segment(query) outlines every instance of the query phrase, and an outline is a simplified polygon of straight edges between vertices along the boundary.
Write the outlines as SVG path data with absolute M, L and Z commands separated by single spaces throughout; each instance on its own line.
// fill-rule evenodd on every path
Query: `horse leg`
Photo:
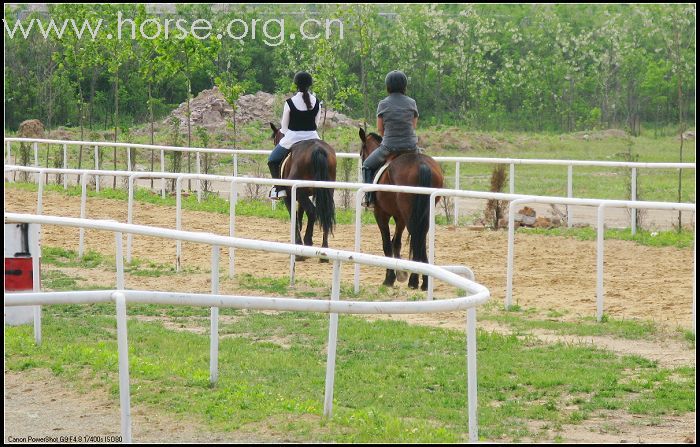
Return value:
M 396 224 L 394 236 L 392 243 L 393 256 L 398 259 L 401 259 L 402 235 L 405 228 L 405 222 L 400 219 L 396 220 Z M 400 282 L 405 282 L 408 277 L 407 271 L 396 271 L 396 279 Z
M 304 207 L 302 205 L 301 199 L 298 200 L 297 207 L 297 213 L 296 217 L 297 221 L 296 228 L 295 243 L 299 245 L 303 245 L 301 235 L 301 230 L 303 223 L 303 215 L 305 211 Z M 299 261 L 304 261 L 308 259 L 306 256 L 298 256 L 295 258 Z
M 313 228 L 316 220 L 316 216 L 315 207 L 309 198 L 309 197 L 304 195 L 299 198 L 300 204 L 300 210 L 306 212 L 307 218 L 307 225 L 304 237 L 304 245 L 309 246 L 313 246 Z
M 386 257 L 393 257 L 391 235 L 390 233 L 389 222 L 390 217 L 386 214 L 380 211 L 375 208 L 375 216 L 382 238 L 383 246 L 383 250 Z M 395 270 L 387 269 L 385 279 L 383 284 L 387 286 L 393 286 L 396 279 L 396 275 Z
M 416 289 L 419 287 L 419 275 L 416 273 L 411 273 L 409 278 L 408 285 L 409 288 Z M 410 255 L 410 260 L 415 261 L 420 261 L 420 253 L 416 253 L 412 252 Z M 415 235 L 409 234 L 409 235 L 412 239 Z
M 427 264 L 428 263 L 428 259 L 426 247 L 424 244 L 421 248 L 421 257 L 420 261 L 425 263 Z M 422 279 L 421 290 L 423 291 L 427 291 L 428 289 L 428 275 L 422 275 Z
M 323 233 L 322 244 L 322 248 L 328 248 L 328 233 L 330 232 L 324 229 L 322 232 Z M 330 261 L 327 259 L 320 258 L 319 261 L 321 263 L 327 263 Z

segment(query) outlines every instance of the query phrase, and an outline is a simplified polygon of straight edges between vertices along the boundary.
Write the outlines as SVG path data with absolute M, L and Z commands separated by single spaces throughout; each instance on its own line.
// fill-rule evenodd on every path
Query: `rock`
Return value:
M 536 228 L 543 228 L 548 229 L 553 227 L 552 221 L 548 218 L 539 216 L 541 217 L 537 217 L 533 226 Z
M 526 206 L 515 214 L 515 219 L 514 220 L 524 226 L 533 226 L 536 221 L 536 214 L 535 210 L 531 208 Z
M 518 214 L 521 214 L 525 216 L 536 217 L 536 212 L 535 210 L 527 206 L 518 211 Z

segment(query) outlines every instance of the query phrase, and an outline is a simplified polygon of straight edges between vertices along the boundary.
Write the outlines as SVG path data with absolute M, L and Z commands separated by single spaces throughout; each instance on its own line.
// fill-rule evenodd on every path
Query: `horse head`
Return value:
M 360 154 L 361 158 L 363 162 L 375 149 L 379 147 L 382 141 L 382 137 L 375 133 L 371 131 L 368 135 L 363 127 L 360 127 L 359 134 L 362 144 Z
M 273 133 L 272 134 L 271 138 L 272 138 L 275 145 L 277 145 L 281 140 L 284 136 L 284 135 L 280 130 L 280 129 L 275 126 L 271 121 L 270 123 L 269 123 Z

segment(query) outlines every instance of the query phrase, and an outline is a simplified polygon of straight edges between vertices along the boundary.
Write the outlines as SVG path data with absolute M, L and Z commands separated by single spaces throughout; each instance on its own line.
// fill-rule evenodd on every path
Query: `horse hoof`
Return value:
M 423 291 L 427 291 L 428 289 L 428 285 L 424 283 L 421 287 L 422 292 Z
M 296 256 L 295 259 L 298 262 L 302 262 L 307 260 L 309 258 L 305 256 Z
M 383 285 L 388 287 L 392 287 L 394 286 L 394 282 L 392 281 L 385 281 L 384 280 Z
M 418 284 L 411 284 L 409 281 L 408 287 L 412 289 L 416 289 L 418 288 Z
M 397 281 L 401 282 L 405 282 L 408 278 L 409 276 L 408 272 L 404 271 L 397 271 L 396 273 L 396 277 Z
M 329 263 L 329 260 L 324 258 L 320 258 L 319 261 L 319 263 Z

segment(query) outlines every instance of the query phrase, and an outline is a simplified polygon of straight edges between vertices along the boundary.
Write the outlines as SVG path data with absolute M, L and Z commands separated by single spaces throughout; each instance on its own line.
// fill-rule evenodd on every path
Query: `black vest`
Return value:
M 286 100 L 287 103 L 290 109 L 290 116 L 288 129 L 294 131 L 313 131 L 317 130 L 316 119 L 319 109 L 319 101 L 316 97 L 316 103 L 311 110 L 299 110 L 295 107 L 291 98 Z

